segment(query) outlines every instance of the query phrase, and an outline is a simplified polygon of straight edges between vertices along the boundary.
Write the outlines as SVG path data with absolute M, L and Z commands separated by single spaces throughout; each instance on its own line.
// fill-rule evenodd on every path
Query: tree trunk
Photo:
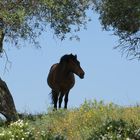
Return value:
M 0 113 L 4 115 L 6 118 L 8 122 L 17 120 L 18 118 L 17 112 L 15 106 L 14 101 L 10 92 L 8 88 L 6 83 L 0 78 Z
M 4 52 L 3 51 L 3 46 L 4 34 L 3 30 L 0 28 L 0 53 Z
M 4 52 L 3 51 L 3 43 L 5 34 L 4 33 L 4 23 L 2 18 L 0 16 L 0 53 Z

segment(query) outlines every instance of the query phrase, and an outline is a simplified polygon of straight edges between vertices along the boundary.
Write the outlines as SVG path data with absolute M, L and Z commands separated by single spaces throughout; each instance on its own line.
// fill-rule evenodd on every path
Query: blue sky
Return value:
M 106 103 L 113 102 L 119 105 L 135 105 L 140 103 L 140 90 L 139 86 L 140 80 L 139 76 L 140 68 L 140 62 L 136 60 L 129 61 L 124 57 L 122 57 L 120 51 L 112 49 L 117 43 L 117 37 L 113 36 L 111 32 L 107 32 L 103 31 L 100 24 L 98 20 L 98 16 L 93 13 L 92 21 L 87 24 L 87 30 L 81 30 L 79 33 L 80 41 L 71 41 L 67 39 L 62 42 L 55 37 L 54 39 L 52 33 L 51 35 L 51 31 L 44 34 L 39 38 L 42 49 L 37 49 L 31 46 L 30 44 L 20 49 L 17 49 L 13 47 L 9 47 L 6 43 L 5 46 L 9 59 L 12 63 L 11 67 L 8 68 L 9 72 L 4 73 L 4 68 L 6 60 L 5 57 L 1 58 L 1 69 L 0 67 L 1 78 L 6 81 L 14 99 L 16 107 L 19 112 L 30 112 L 35 113 L 47 111 L 47 109 L 50 105 L 51 101 L 49 94 L 51 90 L 47 84 L 46 79 L 47 79 L 47 75 L 52 64 L 59 62 L 60 57 L 66 54 L 72 53 L 77 55 L 82 67 L 85 72 L 85 78 L 82 80 L 76 76 L 76 82 L 74 87 L 70 92 L 69 97 L 68 108 L 80 106 L 85 100 L 92 100 L 96 99 L 98 101 L 102 100 Z

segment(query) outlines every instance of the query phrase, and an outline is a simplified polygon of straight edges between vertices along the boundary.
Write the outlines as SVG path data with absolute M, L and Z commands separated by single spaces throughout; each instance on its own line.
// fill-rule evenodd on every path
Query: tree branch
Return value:
M 2 29 L 0 29 L 0 53 L 4 52 L 3 51 L 3 45 L 4 35 L 5 35 Z

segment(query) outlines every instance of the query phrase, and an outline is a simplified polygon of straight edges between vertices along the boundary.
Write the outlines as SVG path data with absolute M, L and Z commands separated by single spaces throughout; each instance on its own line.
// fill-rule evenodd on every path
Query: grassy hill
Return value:
M 25 115 L 24 119 L 10 124 L 11 125 L 5 126 L 1 121 L 0 134 L 0 140 L 140 140 L 140 106 L 128 107 L 124 107 L 118 106 L 112 103 L 108 104 L 104 104 L 103 102 L 91 101 L 86 101 L 78 108 L 70 109 L 66 110 L 50 111 L 46 114 L 30 115 Z

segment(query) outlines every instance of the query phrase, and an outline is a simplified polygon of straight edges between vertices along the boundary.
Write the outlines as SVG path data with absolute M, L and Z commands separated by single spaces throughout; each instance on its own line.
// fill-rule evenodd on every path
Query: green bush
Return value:
M 132 123 L 134 122 L 129 123 L 121 119 L 117 120 L 107 119 L 100 127 L 93 130 L 93 133 L 88 140 L 140 140 L 140 128 L 134 124 Z
M 33 133 L 33 129 L 30 128 L 27 122 L 24 122 L 23 120 L 19 120 L 15 122 L 10 124 L 8 127 L 4 128 L 4 127 L 0 129 L 0 140 L 35 140 L 34 134 Z
M 55 135 L 48 131 L 49 132 L 45 131 L 41 131 L 40 140 L 65 140 L 67 139 L 63 136 L 59 134 L 57 135 Z
M 0 140 L 140 140 L 140 106 L 128 107 L 124 107 L 118 106 L 112 103 L 106 104 L 102 101 L 98 102 L 96 101 L 86 101 L 78 108 L 70 109 L 66 110 L 62 109 L 58 109 L 57 111 L 50 111 L 46 114 L 38 114 L 34 115 L 30 114 L 22 114 L 22 119 L 24 120 L 19 120 L 7 126 L 3 125 L 3 121 L 1 121 L 0 130 Z

